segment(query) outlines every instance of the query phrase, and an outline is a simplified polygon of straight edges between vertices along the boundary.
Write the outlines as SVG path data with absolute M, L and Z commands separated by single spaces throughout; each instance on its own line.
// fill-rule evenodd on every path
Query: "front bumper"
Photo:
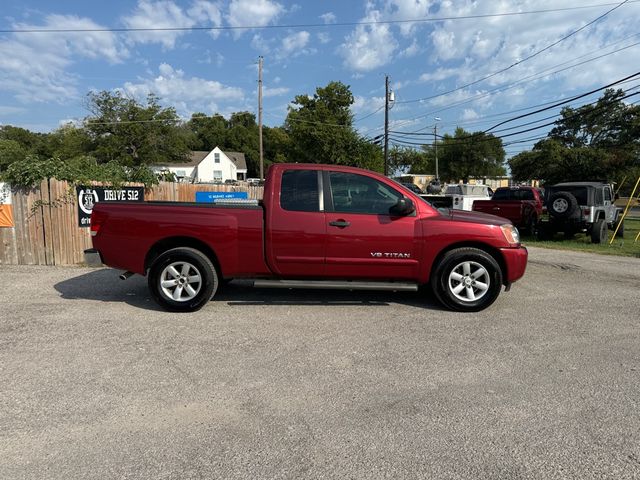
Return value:
M 516 248 L 504 248 L 500 249 L 504 259 L 506 268 L 506 276 L 504 280 L 505 284 L 509 285 L 522 277 L 525 273 L 528 257 L 528 252 L 525 246 L 521 246 Z
M 103 263 L 100 254 L 97 250 L 93 249 L 84 250 L 84 261 L 88 266 L 95 267 L 99 267 L 103 265 Z

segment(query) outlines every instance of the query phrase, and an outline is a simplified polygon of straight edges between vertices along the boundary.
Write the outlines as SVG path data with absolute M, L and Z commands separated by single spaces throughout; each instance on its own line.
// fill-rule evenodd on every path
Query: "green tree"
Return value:
M 9 165 L 15 162 L 20 162 L 24 160 L 27 154 L 27 150 L 16 140 L 10 140 L 0 139 L 0 171 L 6 170 Z
M 483 132 L 470 133 L 461 128 L 457 128 L 453 136 L 446 133 L 438 144 L 438 155 L 440 176 L 445 180 L 454 181 L 462 180 L 466 183 L 470 177 L 493 176 L 505 175 L 506 171 L 503 165 L 505 158 L 505 153 L 501 139 Z
M 222 149 L 226 142 L 226 138 L 227 130 L 229 126 L 227 121 L 222 115 L 218 114 L 208 116 L 203 113 L 194 113 L 187 124 L 187 128 L 193 133 L 192 141 L 190 147 L 194 150 L 209 151 L 219 145 Z
M 555 183 L 563 181 L 594 180 L 620 180 L 624 175 L 640 170 L 640 107 L 624 103 L 625 93 L 621 90 L 616 91 L 609 89 L 594 103 L 574 109 L 568 107 L 561 110 L 561 117 L 545 139 L 535 144 L 532 151 L 519 153 L 508 161 L 513 177 L 518 180 L 539 179 L 547 183 Z
M 353 126 L 353 118 L 350 108 L 354 100 L 349 86 L 333 81 L 325 87 L 318 87 L 313 96 L 297 95 L 289 108 L 284 127 L 291 140 L 288 156 L 289 161 L 300 162 L 340 164 L 382 170 L 382 155 L 379 149 L 358 135 Z
M 83 128 L 79 128 L 70 123 L 59 128 L 47 136 L 47 148 L 51 156 L 67 159 L 91 154 L 93 150 L 93 145 L 90 137 L 87 131 Z
M 189 143 L 188 130 L 180 126 L 179 118 L 174 108 L 164 108 L 160 105 L 158 97 L 152 94 L 148 95 L 146 104 L 142 105 L 133 99 L 125 97 L 123 93 L 103 91 L 88 94 L 88 107 L 92 115 L 85 119 L 86 129 L 92 142 L 95 146 L 94 155 L 100 163 L 115 161 L 122 165 L 131 166 L 159 163 L 187 161 L 189 152 Z

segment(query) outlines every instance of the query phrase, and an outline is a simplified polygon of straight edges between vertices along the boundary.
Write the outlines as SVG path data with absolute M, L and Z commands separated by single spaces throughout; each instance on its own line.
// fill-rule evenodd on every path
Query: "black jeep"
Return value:
M 538 236 L 542 239 L 549 239 L 557 232 L 563 232 L 569 239 L 579 232 L 585 232 L 590 235 L 593 243 L 602 243 L 607 241 L 607 229 L 615 230 L 621 217 L 621 209 L 615 206 L 613 190 L 610 184 L 599 182 L 569 182 L 558 184 L 545 188 L 545 205 L 547 213 L 538 225 Z M 622 238 L 624 231 L 624 225 L 621 223 L 617 236 Z

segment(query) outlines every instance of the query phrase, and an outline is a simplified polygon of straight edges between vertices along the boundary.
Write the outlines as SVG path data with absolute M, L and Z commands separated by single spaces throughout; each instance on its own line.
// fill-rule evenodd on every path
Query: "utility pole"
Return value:
M 388 144 L 389 134 L 388 130 L 389 104 L 389 78 L 387 74 L 385 77 L 385 112 L 384 135 L 384 175 L 388 177 Z
M 441 120 L 438 116 L 433 119 L 435 120 L 434 129 L 434 138 L 435 160 L 435 181 L 439 181 L 438 157 L 437 152 L 437 121 Z
M 259 68 L 258 91 L 258 116 L 259 138 L 259 153 L 260 175 L 260 180 L 264 180 L 264 170 L 263 147 L 262 122 L 263 105 L 262 102 L 262 79 L 263 61 L 263 57 L 259 55 Z

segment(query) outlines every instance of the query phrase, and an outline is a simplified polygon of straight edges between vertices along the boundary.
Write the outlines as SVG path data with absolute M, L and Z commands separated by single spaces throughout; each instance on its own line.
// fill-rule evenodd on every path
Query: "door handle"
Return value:
M 329 222 L 329 225 L 341 228 L 344 228 L 350 226 L 350 222 L 349 221 L 341 220 L 336 220 L 338 221 L 333 221 Z
M 493 210 L 495 211 L 500 210 L 500 207 L 494 207 Z

